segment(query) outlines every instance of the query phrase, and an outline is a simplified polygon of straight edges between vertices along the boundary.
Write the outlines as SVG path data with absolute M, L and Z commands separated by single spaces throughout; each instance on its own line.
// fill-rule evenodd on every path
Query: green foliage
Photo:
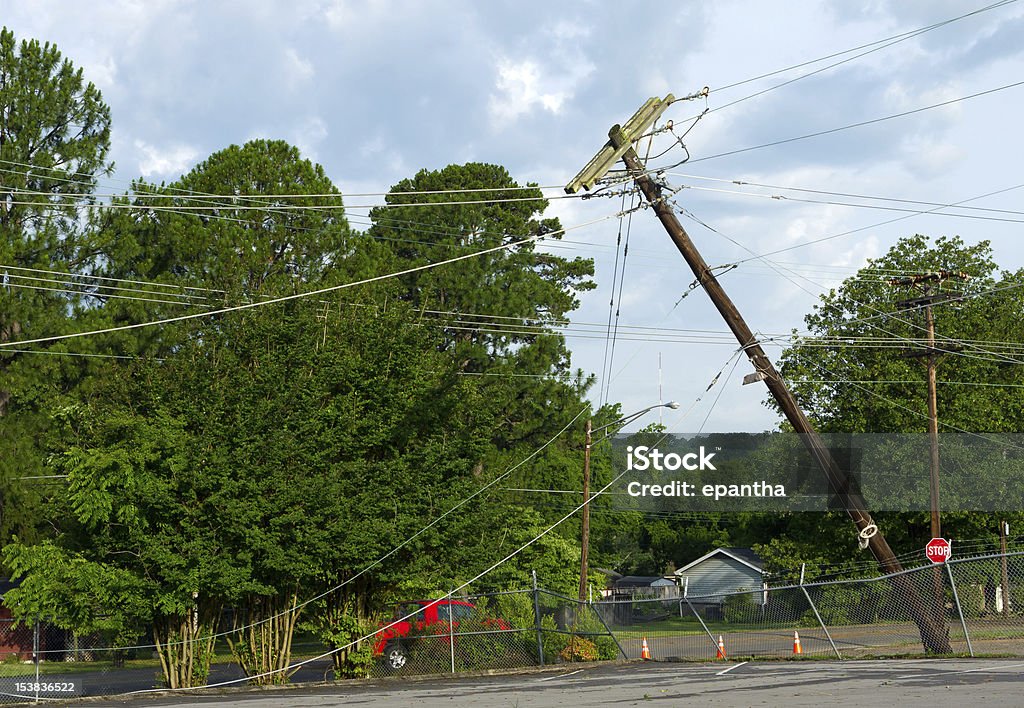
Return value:
M 90 302 L 65 284 L 48 284 L 40 271 L 89 274 L 97 246 L 79 207 L 91 201 L 97 176 L 109 173 L 110 114 L 98 89 L 52 44 L 29 40 L 18 41 L 7 27 L 0 29 L 0 151 L 5 193 L 15 195 L 0 208 L 0 262 L 4 284 L 0 289 L 0 343 L 64 333 Z M 46 522 L 53 509 L 47 500 L 52 482 L 23 478 L 45 476 L 43 447 L 50 430 L 47 412 L 55 405 L 55 400 L 97 367 L 86 358 L 46 356 L 0 348 L 0 415 L 5 433 L 0 439 L 0 545 L 16 535 L 28 542 L 47 534 Z M 65 350 L 59 343 L 49 350 L 56 354 Z M 92 351 L 92 343 L 84 343 L 80 350 Z
M 726 597 L 722 604 L 723 620 L 728 623 L 742 623 L 754 621 L 757 617 L 756 613 L 760 607 L 754 602 L 754 598 L 752 592 L 740 592 Z
M 597 647 L 593 642 L 586 638 L 573 636 L 559 654 L 559 656 L 563 661 L 570 662 L 595 661 L 599 659 L 599 652 Z
M 499 450 L 511 450 L 521 443 L 529 453 L 562 427 L 583 406 L 581 398 L 590 382 L 579 372 L 573 375 L 564 338 L 550 331 L 578 306 L 577 293 L 593 288 L 591 259 L 567 259 L 539 251 L 530 237 L 560 238 L 559 222 L 541 217 L 547 203 L 535 185 L 519 186 L 502 166 L 471 163 L 433 171 L 424 170 L 394 186 L 386 198 L 389 207 L 372 209 L 369 235 L 389 249 L 395 270 L 413 268 L 471 254 L 481 254 L 448 265 L 410 273 L 392 282 L 392 294 L 422 314 L 424 321 L 442 331 L 442 347 L 462 371 L 477 374 L 498 416 L 492 429 L 491 443 Z M 436 207 L 412 206 L 435 203 Z
M 514 358 L 525 364 L 535 360 L 544 367 L 535 373 L 546 373 L 553 362 L 563 366 L 568 361 L 561 338 L 546 337 L 534 331 L 516 334 L 503 325 L 500 332 L 486 321 L 510 318 L 532 324 L 554 325 L 579 305 L 574 293 L 592 288 L 593 263 L 587 259 L 566 259 L 537 251 L 535 242 L 519 243 L 531 237 L 560 238 L 560 226 L 556 220 L 539 218 L 547 205 L 536 185 L 519 186 L 503 167 L 471 162 L 434 171 L 423 170 L 394 186 L 386 198 L 389 207 L 372 209 L 370 235 L 388 245 L 401 265 L 417 266 L 502 246 L 507 247 L 445 267 L 408 274 L 401 279 L 398 296 L 417 309 L 443 315 L 470 313 L 469 327 L 450 325 L 445 334 L 446 345 L 469 370 L 478 371 L 493 366 L 496 359 Z M 406 205 L 457 202 L 457 204 L 433 208 Z M 441 322 L 450 323 L 451 317 L 442 317 Z
M 28 258 L 33 249 L 40 249 L 31 265 L 44 265 L 47 254 L 71 256 L 76 243 L 61 244 L 62 237 L 74 231 L 75 205 L 90 198 L 96 175 L 107 173 L 113 168 L 106 160 L 110 137 L 110 113 L 99 91 L 53 44 L 27 40 L 17 43 L 13 33 L 5 27 L 0 30 L 0 114 L 4 118 L 0 126 L 0 160 L 13 168 L 4 175 L 4 186 L 21 194 L 0 213 L 0 230 L 6 238 L 0 241 L 0 263 L 30 265 Z
M 818 595 L 815 604 L 822 619 L 827 626 L 836 626 L 856 623 L 854 618 L 863 619 L 862 615 L 858 616 L 856 609 L 862 599 L 859 587 L 846 585 L 832 585 L 822 588 Z M 809 615 L 813 615 L 813 611 L 808 611 Z M 808 614 L 804 618 L 809 622 Z
M 616 659 L 619 655 L 618 646 L 598 619 L 591 608 L 583 606 L 575 620 L 568 627 L 559 628 L 554 617 L 550 615 L 544 615 L 541 620 L 542 642 L 546 663 L 553 663 L 559 659 L 566 661 L 588 661 Z M 578 658 L 566 658 L 573 656 Z
M 336 679 L 358 678 L 369 678 L 371 668 L 375 659 L 373 653 L 374 644 L 372 640 L 359 642 L 356 646 L 348 646 L 361 637 L 369 635 L 377 628 L 376 622 L 348 614 L 333 616 L 329 624 L 323 620 L 323 613 L 318 613 L 317 619 L 305 626 L 327 646 L 336 651 L 332 656 L 334 667 L 334 675 Z
M 232 145 L 212 155 L 179 180 L 165 187 L 137 182 L 112 210 L 105 212 L 101 231 L 107 235 L 107 275 L 210 289 L 200 295 L 204 304 L 222 299 L 232 302 L 263 296 L 293 293 L 299 287 L 321 286 L 365 273 L 374 261 L 372 243 L 351 234 L 345 217 L 342 197 L 320 166 L 302 158 L 297 148 L 282 141 L 254 140 L 242 146 Z
M 885 281 L 890 277 L 942 269 L 969 274 L 969 280 L 954 279 L 930 286 L 929 294 L 962 294 L 964 299 L 936 303 L 933 308 L 938 341 L 958 343 L 938 363 L 938 408 L 941 430 L 955 429 L 986 434 L 1019 431 L 1024 423 L 1024 401 L 1017 391 L 1024 382 L 1024 368 L 1008 365 L 998 342 L 1019 342 L 1024 334 L 1023 272 L 998 271 L 988 241 L 968 245 L 958 237 L 929 238 L 919 235 L 904 238 L 824 297 L 805 319 L 808 333 L 783 353 L 780 369 L 809 416 L 822 431 L 841 433 L 924 433 L 927 429 L 926 369 L 919 358 L 901 356 L 888 342 L 913 342 L 907 348 L 921 348 L 926 326 L 922 312 L 900 309 L 898 302 L 925 294 L 922 288 L 895 287 Z M 1017 466 L 988 451 L 978 449 L 978 440 L 947 435 L 941 436 L 943 498 L 962 503 L 965 509 L 998 509 L 1005 499 L 1016 498 Z M 901 474 L 876 483 L 887 506 L 897 512 L 873 514 L 896 553 L 920 549 L 930 536 L 928 515 L 901 510 L 928 503 L 926 456 L 904 444 L 878 449 L 889 456 L 885 470 L 900 470 Z M 813 519 L 788 518 L 775 532 L 795 545 L 784 552 L 796 563 L 848 565 L 851 555 L 857 556 L 848 520 L 830 514 Z M 971 511 L 943 512 L 943 532 L 948 536 L 967 538 L 994 538 L 998 517 Z M 772 542 L 761 550 L 770 557 L 783 550 Z M 875 338 L 877 346 L 865 346 L 865 338 Z
M 74 552 L 47 541 L 37 545 L 28 546 L 15 543 L 4 548 L 4 564 L 11 569 L 13 578 L 23 578 L 22 584 L 4 594 L 4 606 L 10 608 L 16 620 L 27 623 L 43 616 L 57 626 L 80 634 L 103 633 L 111 637 L 117 647 L 132 643 L 142 633 L 152 614 L 151 589 L 147 581 L 113 564 L 91 561 Z
M 590 379 L 571 371 L 564 339 L 549 330 L 578 305 L 577 293 L 592 287 L 593 263 L 539 252 L 527 236 L 558 236 L 558 222 L 541 216 L 547 204 L 535 185 L 523 189 L 499 166 L 474 164 L 422 172 L 396 186 L 367 235 L 349 230 L 341 196 L 321 168 L 281 141 L 257 140 L 220 150 L 169 186 L 137 182 L 113 207 L 84 220 L 73 207 L 90 198 L 95 175 L 108 171 L 109 113 L 98 92 L 51 45 L 21 44 L 6 29 L 0 36 L 0 159 L 31 166 L 13 186 L 41 194 L 0 214 L 0 262 L 155 284 L 161 297 L 122 300 L 102 290 L 84 298 L 25 290 L 0 290 L 0 341 L 65 331 L 73 315 L 75 328 L 156 320 L 181 314 L 180 303 L 211 308 L 312 291 L 498 246 L 492 253 L 320 299 L 299 300 L 198 320 L 83 339 L 80 349 L 139 358 L 128 362 L 0 354 L 0 412 L 6 425 L 0 467 L 0 533 L 21 535 L 4 553 L 5 562 L 22 578 L 19 613 L 46 612 L 74 631 L 106 630 L 126 641 L 153 625 L 168 686 L 203 681 L 210 653 L 192 632 L 207 631 L 224 604 L 255 622 L 294 595 L 302 599 L 345 582 L 309 626 L 331 643 L 364 629 L 378 608 L 407 591 L 436 592 L 476 573 L 543 532 L 561 510 L 494 492 L 433 529 L 424 526 L 547 440 L 581 410 Z M 518 587 L 534 567 L 558 590 L 573 590 L 580 549 L 570 526 L 545 536 L 487 582 Z M 560 441 L 544 450 L 518 480 L 537 474 L 559 489 L 579 479 L 580 444 Z M 66 474 L 66 483 L 43 488 L 15 484 L 14 475 Z M 365 646 L 341 658 L 338 672 L 357 675 L 365 667 Z M 480 201 L 481 193 L 494 201 L 420 208 L 410 202 Z M 510 333 L 494 325 L 515 320 L 530 326 Z M 40 544 L 37 527 L 55 538 Z M 288 641 L 267 650 L 288 653 Z M 363 574 L 371 560 L 388 558 Z
M 254 608 L 281 609 L 268 599 L 299 589 L 307 596 L 386 553 L 463 494 L 468 475 L 484 450 L 478 431 L 482 414 L 472 380 L 452 376 L 423 329 L 408 326 L 400 307 L 378 316 L 360 311 L 337 312 L 322 322 L 316 309 L 296 304 L 273 313 L 252 312 L 219 321 L 165 362 L 139 361 L 108 383 L 104 395 L 69 420 L 68 441 L 78 440 L 54 459 L 68 476 L 67 503 L 75 516 L 65 521 L 65 540 L 91 559 L 104 559 L 132 578 L 146 579 L 147 599 L 156 615 L 188 614 L 196 591 L 202 599 L 248 607 L 251 621 L 263 618 Z M 375 571 L 373 585 L 356 586 L 367 594 L 409 575 L 454 574 L 437 535 L 428 534 Z
M 1019 284 L 1024 281 L 1024 272 L 998 272 L 987 240 L 968 247 L 958 236 L 933 240 L 917 235 L 901 239 L 887 254 L 868 263 L 859 273 L 825 296 L 805 320 L 809 334 L 783 353 L 781 368 L 807 412 L 827 432 L 925 432 L 926 424 L 925 368 L 915 359 L 898 356 L 891 348 L 857 346 L 857 338 L 876 337 L 921 340 L 924 335 L 924 317 L 913 311 L 900 311 L 898 301 L 921 295 L 920 289 L 895 289 L 878 275 L 907 274 L 944 269 L 968 273 L 969 281 L 953 280 L 932 287 L 932 293 L 952 290 L 965 296 L 962 302 L 938 304 L 933 308 L 938 339 L 964 342 L 962 351 L 941 358 L 941 379 L 955 382 L 1018 385 L 1024 381 L 1020 367 L 1002 366 L 1005 358 L 974 342 L 1020 341 L 1024 300 Z M 1024 418 L 1024 404 L 1012 386 L 939 385 L 938 406 L 943 422 L 964 430 L 991 432 L 1019 430 Z M 870 391 L 842 382 L 873 380 Z M 829 347 L 814 347 L 818 337 L 828 337 Z
M 479 609 L 476 616 L 467 621 L 459 622 L 456 631 L 462 635 L 455 638 L 456 670 L 475 670 L 487 668 L 502 668 L 515 667 L 533 664 L 536 660 L 536 646 L 534 632 L 496 632 L 497 628 L 491 619 L 485 616 Z

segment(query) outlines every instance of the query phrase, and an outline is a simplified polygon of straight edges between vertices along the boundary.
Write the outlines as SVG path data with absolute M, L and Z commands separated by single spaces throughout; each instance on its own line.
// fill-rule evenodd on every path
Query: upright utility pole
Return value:
M 579 602 L 585 602 L 587 598 L 588 580 L 588 557 L 589 541 L 590 509 L 589 505 L 590 497 L 589 489 L 592 434 L 592 420 L 588 418 L 585 428 L 585 440 L 584 463 L 582 520 L 581 543 L 581 567 L 579 589 Z
M 940 514 L 939 455 L 937 406 L 937 377 L 936 373 L 937 359 L 935 352 L 935 321 L 930 303 L 926 308 L 927 347 L 930 354 L 926 357 L 927 373 L 928 401 L 928 429 L 930 448 L 930 473 L 929 477 L 931 538 L 942 538 Z
M 609 141 L 565 189 L 570 195 L 582 188 L 590 189 L 621 157 L 638 187 L 658 217 L 669 236 L 720 313 L 786 417 L 824 473 L 832 490 L 842 502 L 848 514 L 885 573 L 897 573 L 902 567 L 872 519 L 859 492 L 851 491 L 849 476 L 838 465 L 816 431 L 811 425 L 740 314 L 685 231 L 672 209 L 662 197 L 662 188 L 650 178 L 632 146 L 633 141 L 641 137 L 675 99 L 670 93 L 665 99 L 650 98 L 624 126 L 614 125 L 609 132 Z M 935 653 L 952 653 L 947 629 L 925 610 L 915 589 L 905 576 L 899 575 L 892 580 L 906 595 L 926 649 Z
M 926 347 L 922 350 L 906 352 L 908 356 L 923 356 L 927 369 L 928 430 L 930 447 L 930 469 L 929 484 L 930 492 L 931 538 L 941 538 L 939 466 L 940 466 L 939 451 L 937 407 L 937 376 L 936 372 L 939 355 L 952 349 L 937 350 L 936 343 L 935 322 L 932 307 L 933 303 L 959 298 L 959 293 L 940 292 L 933 294 L 931 287 L 933 283 L 939 283 L 952 278 L 964 279 L 968 277 L 965 273 L 945 270 L 935 272 L 923 273 L 897 278 L 890 279 L 890 285 L 920 288 L 923 292 L 922 296 L 899 302 L 897 306 L 903 309 L 924 309 L 926 332 Z

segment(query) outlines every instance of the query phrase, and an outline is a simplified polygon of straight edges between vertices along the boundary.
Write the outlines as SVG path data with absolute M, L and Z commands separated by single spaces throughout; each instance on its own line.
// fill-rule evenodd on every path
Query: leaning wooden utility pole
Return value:
M 652 125 L 675 99 L 670 93 L 665 99 L 651 98 L 624 126 L 614 125 L 609 132 L 609 141 L 577 176 L 564 189 L 571 194 L 582 188 L 589 189 L 621 158 L 637 186 L 655 212 L 673 242 L 720 313 L 793 428 L 800 436 L 808 451 L 821 467 L 833 492 L 838 496 L 857 529 L 859 538 L 864 539 L 883 571 L 888 574 L 899 573 L 902 567 L 872 519 L 859 492 L 852 491 L 848 475 L 836 462 L 821 438 L 809 422 L 736 307 L 721 286 L 662 195 L 662 187 L 650 178 L 632 146 Z M 947 628 L 925 609 L 912 582 L 904 573 L 891 578 L 895 587 L 907 600 L 911 614 L 919 628 L 925 650 L 935 653 L 952 653 Z

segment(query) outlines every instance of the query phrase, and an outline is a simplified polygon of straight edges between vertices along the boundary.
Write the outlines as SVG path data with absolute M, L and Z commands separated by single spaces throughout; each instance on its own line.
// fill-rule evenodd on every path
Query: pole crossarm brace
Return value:
M 567 194 L 574 194 L 581 188 L 589 191 L 623 156 L 635 140 L 639 139 L 654 123 L 675 99 L 673 94 L 668 94 L 663 100 L 652 96 L 622 127 L 616 126 L 612 129 L 620 131 L 625 138 L 625 144 L 617 144 L 610 139 L 591 160 L 564 189 Z

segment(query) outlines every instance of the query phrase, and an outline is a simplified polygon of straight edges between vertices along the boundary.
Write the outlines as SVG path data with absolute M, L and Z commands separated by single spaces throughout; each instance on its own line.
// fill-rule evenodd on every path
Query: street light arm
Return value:
M 680 406 L 679 402 L 671 401 L 672 402 L 656 404 L 622 417 L 610 423 L 592 429 L 591 433 L 596 433 L 611 427 L 625 425 L 632 422 L 646 413 L 652 410 L 663 407 L 677 410 Z

